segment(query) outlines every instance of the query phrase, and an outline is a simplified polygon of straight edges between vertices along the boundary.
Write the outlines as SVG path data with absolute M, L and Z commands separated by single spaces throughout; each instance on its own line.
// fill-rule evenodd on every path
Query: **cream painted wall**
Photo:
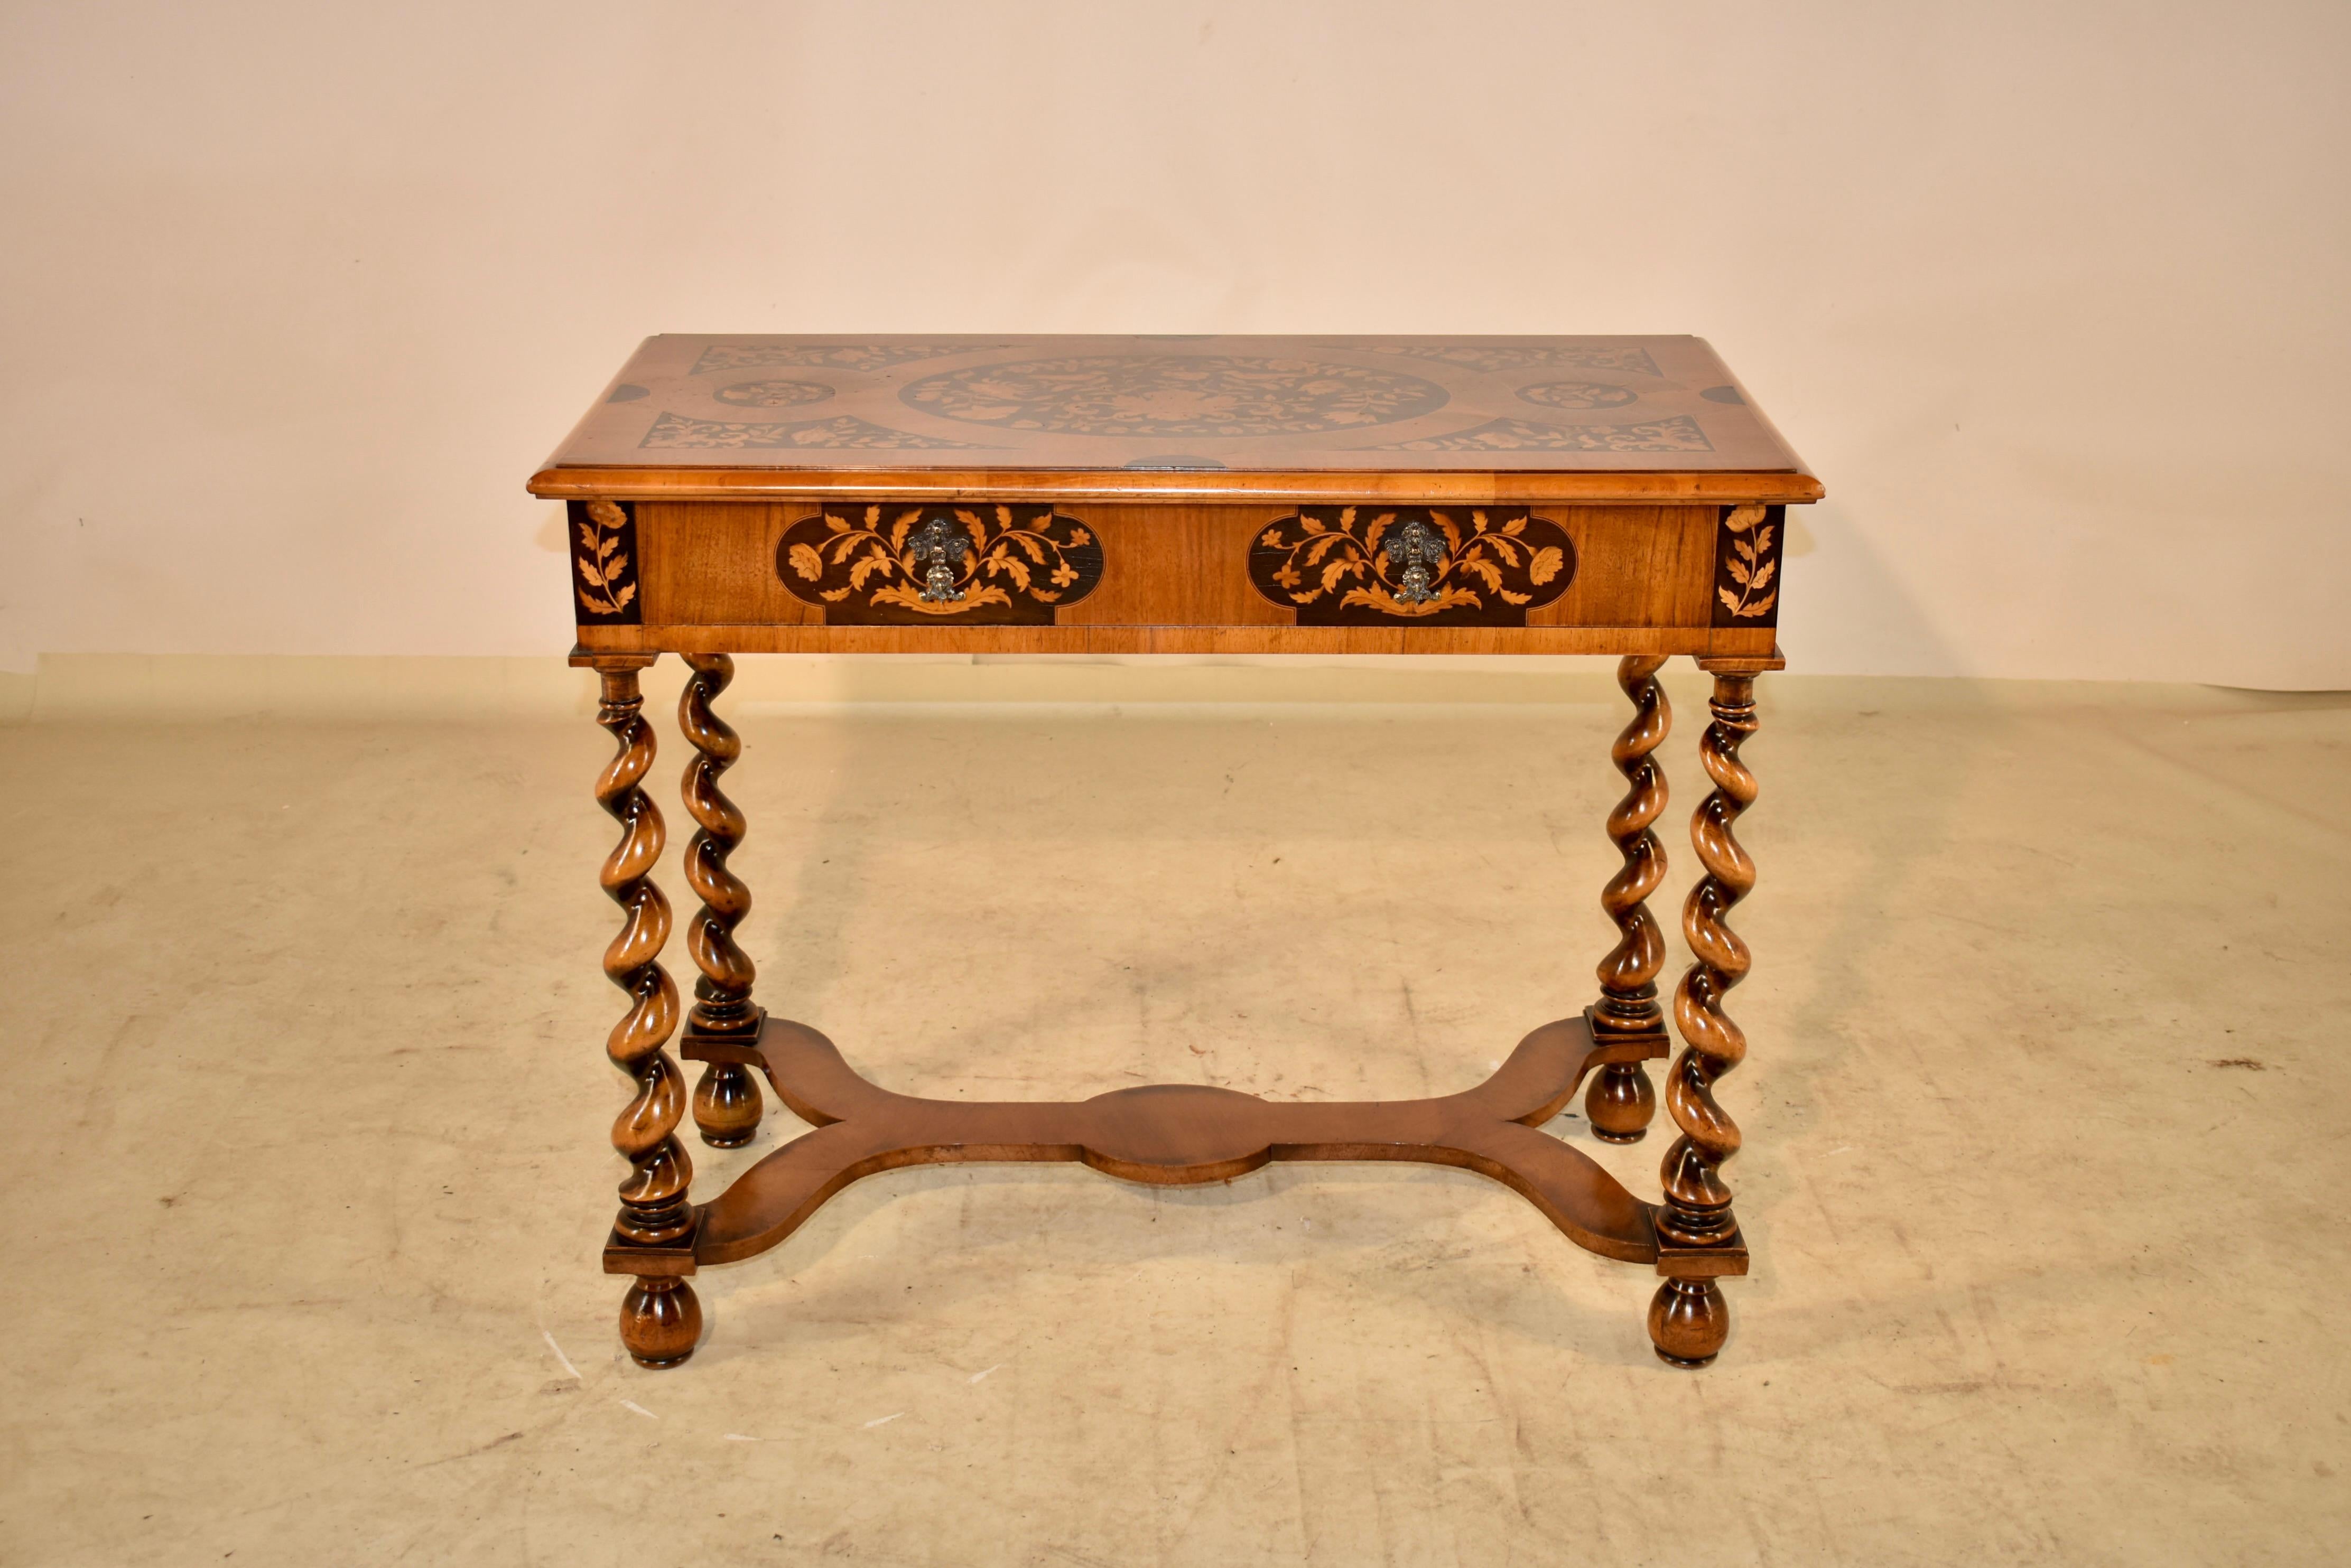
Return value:
M 342 4 L 10 5 L 0 10 L 0 667 L 24 669 L 42 652 L 527 653 L 569 644 L 557 530 L 520 483 L 635 340 L 652 330 L 1695 331 L 1711 338 L 1831 486 L 1799 528 L 1782 641 L 1801 667 L 1838 672 L 2185 679 L 2272 686 L 2351 686 L 2346 286 L 2351 286 L 2351 6 L 2312 5 L 1443 4 Z

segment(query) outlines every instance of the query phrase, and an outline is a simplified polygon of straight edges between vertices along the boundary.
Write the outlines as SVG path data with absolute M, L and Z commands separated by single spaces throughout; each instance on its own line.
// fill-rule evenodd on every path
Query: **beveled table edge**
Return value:
M 1019 470 L 741 468 L 684 469 L 671 467 L 561 465 L 542 468 L 528 482 L 530 494 L 550 499 L 694 500 L 782 500 L 871 497 L 914 501 L 1266 502 L 1298 503 L 1366 501 L 1434 505 L 1535 504 L 1812 503 L 1826 494 L 1819 479 L 1803 471 L 1447 471 Z

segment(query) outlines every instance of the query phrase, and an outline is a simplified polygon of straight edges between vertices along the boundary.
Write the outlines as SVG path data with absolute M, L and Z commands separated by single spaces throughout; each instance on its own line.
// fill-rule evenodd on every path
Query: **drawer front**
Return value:
M 1700 505 L 1507 506 L 903 502 L 862 498 L 822 501 L 571 501 L 575 610 L 583 646 L 618 649 L 1324 652 L 1769 652 L 1777 617 L 1781 507 Z
M 786 525 L 774 551 L 775 580 L 830 626 L 1048 626 L 1088 599 L 1102 584 L 1106 554 L 1097 531 L 1082 519 L 1047 505 L 869 504 L 815 508 Z

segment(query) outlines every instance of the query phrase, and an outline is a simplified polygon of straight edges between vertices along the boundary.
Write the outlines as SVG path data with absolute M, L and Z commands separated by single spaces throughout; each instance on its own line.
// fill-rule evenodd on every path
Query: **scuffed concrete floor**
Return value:
M 2338 1562 L 2351 1514 L 2346 1296 L 2348 705 L 2177 688 L 2011 688 L 1769 680 L 1749 841 L 1763 880 L 1739 916 L 1759 966 L 1733 999 L 1754 1053 L 1722 1092 L 1749 1138 L 1731 1172 L 1757 1259 L 1724 1360 L 1698 1375 L 1656 1364 L 1640 1326 L 1651 1279 L 1577 1251 L 1515 1196 L 1468 1173 L 1389 1166 L 1273 1167 L 1220 1188 L 1154 1191 L 1071 1166 L 927 1168 L 869 1179 L 766 1257 L 701 1276 L 708 1336 L 687 1369 L 650 1375 L 619 1356 L 597 1255 L 618 1170 L 603 1134 L 623 1095 L 600 1049 L 619 998 L 595 964 L 615 920 L 593 877 L 612 832 L 587 789 L 609 747 L 592 725 L 44 725 L 0 730 L 5 852 L 7 1357 L 0 1376 L 0 1560 L 15 1563 L 1221 1564 Z M 911 1092 L 1066 1099 L 1148 1081 L 1206 1081 L 1274 1096 L 1410 1096 L 1468 1086 L 1530 1026 L 1583 1006 L 1600 950 L 1613 706 L 754 713 L 737 772 L 763 998 L 828 1030 L 867 1073 Z M 1672 888 L 1686 886 L 1697 705 L 1677 678 Z M 1665 1139 L 1609 1151 L 1570 1115 L 1552 1124 L 1648 1193 Z M 694 1155 L 714 1185 L 800 1129 L 777 1110 L 752 1150 Z M 664 715 L 664 804 L 681 756 Z

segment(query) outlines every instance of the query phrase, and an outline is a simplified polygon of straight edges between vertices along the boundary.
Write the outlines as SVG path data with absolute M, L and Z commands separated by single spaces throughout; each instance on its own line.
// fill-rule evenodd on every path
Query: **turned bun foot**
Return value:
M 702 1315 L 697 1298 L 687 1281 L 675 1277 L 638 1277 L 625 1294 L 620 1312 L 620 1333 L 624 1346 L 638 1365 L 656 1369 L 680 1365 L 691 1356 L 702 1331 Z
M 1714 1360 L 1727 1339 L 1729 1324 L 1727 1301 L 1712 1279 L 1667 1279 L 1662 1283 L 1650 1306 L 1647 1316 L 1648 1332 L 1659 1358 L 1670 1364 L 1691 1369 L 1704 1367 Z
M 757 1082 L 749 1070 L 740 1063 L 709 1062 L 695 1090 L 693 1102 L 693 1117 L 704 1142 L 712 1147 L 728 1149 L 743 1146 L 752 1142 L 763 1116 L 763 1103 Z
M 1586 1092 L 1585 1112 L 1594 1135 L 1604 1142 L 1622 1145 L 1635 1143 L 1644 1137 L 1656 1111 L 1656 1093 L 1644 1070 L 1638 1063 L 1608 1063 L 1596 1074 Z

